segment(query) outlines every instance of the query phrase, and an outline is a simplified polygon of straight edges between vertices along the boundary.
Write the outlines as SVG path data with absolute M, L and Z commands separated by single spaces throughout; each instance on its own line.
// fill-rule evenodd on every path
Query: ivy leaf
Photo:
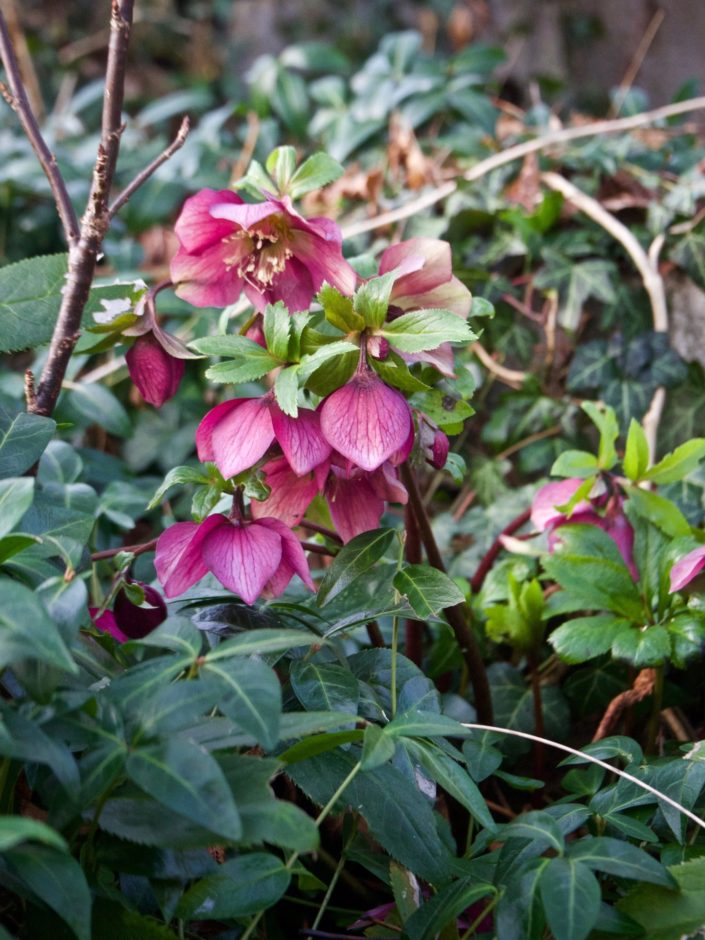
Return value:
M 571 362 L 567 380 L 567 388 L 571 391 L 591 390 L 604 388 L 607 384 L 618 376 L 617 366 L 614 357 L 608 352 L 608 344 L 602 340 L 595 340 L 579 345 Z
M 394 540 L 396 534 L 393 529 L 383 528 L 358 535 L 346 544 L 338 553 L 321 581 L 317 597 L 318 603 L 321 607 L 330 602 L 347 587 L 368 570 L 385 554 Z
M 705 226 L 701 223 L 694 227 L 675 243 L 672 247 L 669 254 L 670 259 L 684 269 L 698 286 L 705 289 Z
M 15 416 L 0 408 L 0 478 L 20 476 L 38 460 L 54 434 L 56 423 L 51 419 L 43 416 L 21 412 Z
M 429 566 L 407 564 L 397 571 L 392 583 L 399 593 L 405 596 L 416 614 L 423 620 L 438 614 L 442 610 L 464 602 L 464 596 L 462 592 L 447 574 Z
M 385 336 L 393 346 L 403 352 L 412 353 L 434 349 L 446 342 L 471 342 L 477 338 L 465 320 L 450 311 L 442 309 L 427 309 L 409 312 L 384 325 L 380 330 L 381 335 Z

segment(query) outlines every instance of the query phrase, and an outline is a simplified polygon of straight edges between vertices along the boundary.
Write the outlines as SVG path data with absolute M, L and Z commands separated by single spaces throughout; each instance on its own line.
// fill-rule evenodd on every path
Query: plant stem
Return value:
M 490 901 L 462 935 L 461 940 L 468 940 L 475 932 L 482 922 L 494 908 L 498 902 L 500 896 L 498 892 Z
M 405 511 L 405 528 L 406 532 L 405 549 L 405 560 L 411 564 L 418 564 L 422 561 L 419 533 L 414 514 L 409 505 Z M 423 630 L 423 624 L 415 620 L 405 620 L 405 656 L 417 665 L 421 666 L 423 652 L 422 648 Z
M 538 655 L 534 652 L 529 654 L 528 659 L 531 675 L 531 680 L 533 703 L 534 729 L 538 737 L 544 737 L 544 725 L 539 665 Z M 537 740 L 534 744 L 534 774 L 539 779 L 543 779 L 544 759 L 544 744 Z
M 392 635 L 391 658 L 391 681 L 390 685 L 391 709 L 392 719 L 395 715 L 397 706 L 397 659 L 399 631 L 399 619 L 395 615 L 392 620 Z
M 531 514 L 531 510 L 527 509 L 512 520 L 499 534 L 495 539 L 491 546 L 482 559 L 476 571 L 471 580 L 471 586 L 473 594 L 477 594 L 481 589 L 487 576 L 500 552 L 503 550 L 502 537 L 508 535 L 512 535 L 522 527 L 530 518 Z
M 662 706 L 663 694 L 664 666 L 662 665 L 654 668 L 654 680 L 652 696 L 652 709 L 648 725 L 647 736 L 645 751 L 648 754 L 654 753 L 656 748 L 656 743 L 660 726 L 660 718 Z
M 465 662 L 475 695 L 475 705 L 478 716 L 492 716 L 493 710 L 489 684 L 485 667 L 476 638 L 470 625 L 472 614 L 468 605 L 463 603 L 444 610 L 445 615 L 454 633 Z M 401 465 L 401 476 L 409 494 L 409 502 L 414 513 L 421 540 L 431 566 L 445 573 L 445 567 L 432 530 L 430 522 L 422 501 L 413 471 L 407 462 Z M 492 719 L 483 717 L 483 721 L 491 722 Z
M 157 542 L 156 538 L 145 543 L 127 546 L 122 546 L 97 552 L 91 555 L 91 561 L 97 561 L 110 558 L 124 552 L 138 555 L 153 550 Z
M 340 877 L 342 873 L 346 860 L 346 852 L 349 844 L 349 840 L 347 840 L 342 850 L 338 861 L 325 895 L 317 913 L 312 926 L 312 930 L 316 930 L 320 923 Z

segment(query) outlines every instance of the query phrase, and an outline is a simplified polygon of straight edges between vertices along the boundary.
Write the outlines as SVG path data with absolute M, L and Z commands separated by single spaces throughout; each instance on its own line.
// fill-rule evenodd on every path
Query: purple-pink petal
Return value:
M 242 203 L 241 197 L 229 190 L 218 191 L 210 189 L 204 189 L 186 200 L 175 226 L 175 232 L 184 250 L 191 253 L 200 253 L 219 242 L 234 231 L 233 223 L 226 220 L 220 221 L 210 213 L 213 206 L 227 204 L 237 205 Z
M 282 550 L 281 561 L 279 567 L 267 584 L 267 589 L 273 597 L 281 596 L 295 573 L 301 580 L 311 591 L 315 589 L 304 550 L 298 538 L 280 519 L 271 517 L 263 517 L 258 520 L 258 524 L 264 526 L 280 536 Z
M 240 228 L 247 231 L 268 217 L 279 212 L 280 208 L 277 204 L 269 200 L 261 203 L 249 204 L 240 201 L 238 205 L 230 201 L 221 200 L 210 207 L 210 216 L 216 220 L 226 220 L 230 223 L 228 231 L 233 231 L 233 223 Z
M 224 414 L 220 420 L 212 424 L 211 441 L 213 459 L 222 475 L 227 479 L 253 467 L 267 451 L 274 439 L 274 430 L 272 424 L 269 398 L 239 400 L 239 406 Z
M 282 559 L 282 540 L 279 534 L 258 523 L 247 523 L 230 522 L 216 528 L 203 540 L 202 549 L 203 560 L 209 569 L 224 586 L 238 595 L 248 604 L 252 604 L 261 594 L 268 581 L 275 575 Z
M 325 494 L 336 531 L 346 543 L 360 533 L 378 528 L 385 506 L 385 501 L 376 492 L 368 476 L 361 475 L 350 478 L 336 468 L 332 468 L 325 490 Z
M 108 610 L 97 616 L 99 608 L 89 608 L 89 614 L 97 629 L 110 635 L 120 643 L 127 642 L 130 638 L 121 630 L 116 621 L 113 612 Z
M 392 293 L 392 304 L 395 297 L 407 297 L 423 294 L 450 280 L 452 276 L 452 262 L 450 246 L 447 242 L 435 239 L 418 237 L 390 246 L 384 251 L 380 261 L 380 274 L 384 274 L 403 265 L 411 257 L 420 257 L 423 261 L 423 266 L 414 271 L 404 274 L 396 280 Z
M 550 525 L 559 520 L 565 520 L 565 514 L 556 508 L 569 502 L 577 490 L 584 481 L 579 478 L 570 478 L 564 480 L 548 483 L 537 492 L 532 503 L 531 520 L 535 528 L 540 531 L 544 531 Z M 589 501 L 583 500 L 575 507 L 570 521 L 577 521 L 575 514 L 590 511 L 592 507 Z
M 201 462 L 214 461 L 215 457 L 212 439 L 213 431 L 231 412 L 240 407 L 243 403 L 253 399 L 232 399 L 216 406 L 207 413 L 198 426 L 196 433 L 196 442 L 198 457 Z
M 290 257 L 286 263 L 285 269 L 273 277 L 270 288 L 263 291 L 260 302 L 255 303 L 256 308 L 263 310 L 267 303 L 283 302 L 290 313 L 307 310 L 315 293 L 319 290 L 314 284 L 314 280 L 308 266 L 296 257 Z
M 152 333 L 147 333 L 137 338 L 126 354 L 126 360 L 130 377 L 146 401 L 156 407 L 160 407 L 177 392 L 184 373 L 184 362 L 167 353 Z
M 193 522 L 176 523 L 163 532 L 156 543 L 155 567 L 166 596 L 173 597 L 183 593 L 205 576 L 208 569 L 202 557 L 202 545 L 205 538 L 219 527 L 228 524 L 228 520 L 219 513 L 206 518 L 200 525 Z
M 677 561 L 672 567 L 670 573 L 670 594 L 679 591 L 697 576 L 705 567 L 705 544 L 693 550 Z
M 363 469 L 373 471 L 394 454 L 406 446 L 413 427 L 410 409 L 406 400 L 401 393 L 387 386 L 371 371 L 355 374 L 348 383 L 335 391 L 325 400 L 321 408 L 321 428 L 325 437 L 334 449 Z
M 297 476 L 285 458 L 278 458 L 265 464 L 263 468 L 267 485 L 270 487 L 270 494 L 265 501 L 253 501 L 250 507 L 253 518 L 272 517 L 279 519 L 288 526 L 293 527 L 301 521 L 308 507 L 319 491 L 320 486 L 314 475 Z
M 228 259 L 233 258 L 238 251 L 242 252 L 244 248 L 225 241 L 220 241 L 198 254 L 191 254 L 181 247 L 171 260 L 170 269 L 171 279 L 175 286 L 174 291 L 181 298 L 197 307 L 224 307 L 235 302 L 241 295 L 244 281 L 237 274 L 234 267 L 228 267 Z
M 299 477 L 308 473 L 330 456 L 331 446 L 321 432 L 319 413 L 309 409 L 302 408 L 298 410 L 298 416 L 293 418 L 281 411 L 279 407 L 271 406 L 271 420 L 275 436 L 290 466 Z
M 342 293 L 350 295 L 354 292 L 358 279 L 356 272 L 343 257 L 339 241 L 326 240 L 314 234 L 300 230 L 291 231 L 290 245 L 295 257 L 302 261 L 310 273 L 315 293 L 319 290 L 325 280 Z

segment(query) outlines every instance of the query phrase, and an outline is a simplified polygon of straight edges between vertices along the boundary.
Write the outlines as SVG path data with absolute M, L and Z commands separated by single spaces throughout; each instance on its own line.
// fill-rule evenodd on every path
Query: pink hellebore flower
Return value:
M 251 605 L 264 592 L 273 597 L 282 594 L 294 574 L 298 574 L 307 587 L 314 589 L 303 547 L 292 531 L 278 519 L 267 517 L 251 522 L 233 520 L 217 513 L 208 517 L 200 524 L 191 522 L 177 523 L 161 534 L 156 547 L 155 567 L 167 598 L 179 595 L 196 583 L 209 571 L 228 589 Z
M 161 407 L 165 402 L 176 394 L 184 373 L 184 360 L 171 355 L 163 346 L 151 331 L 138 337 L 125 356 L 130 377 L 146 401 L 156 407 Z
M 472 305 L 472 296 L 469 290 L 452 272 L 452 258 L 450 244 L 441 240 L 420 237 L 410 239 L 388 247 L 381 256 L 379 274 L 383 275 L 417 257 L 424 258 L 424 263 L 421 268 L 398 277 L 392 290 L 389 307 L 392 312 L 404 313 L 421 309 L 440 308 L 449 310 L 465 320 L 468 316 Z M 409 362 L 428 362 L 445 375 L 453 376 L 454 363 L 452 348 L 449 343 L 444 343 L 436 349 L 413 354 L 404 354 L 403 358 Z
M 270 495 L 264 501 L 252 501 L 250 507 L 253 518 L 272 517 L 279 519 L 289 527 L 293 527 L 299 524 L 313 499 L 323 488 L 329 469 L 328 460 L 321 463 L 313 471 L 298 476 L 292 469 L 286 458 L 282 457 L 271 460 L 263 466 L 266 484 L 270 489 Z
M 613 539 L 634 580 L 638 580 L 639 576 L 633 557 L 634 532 L 622 509 L 622 497 L 613 497 L 608 503 L 604 515 L 597 514 L 596 508 L 599 504 L 597 500 L 582 500 L 574 508 L 570 518 L 555 507 L 568 503 L 579 487 L 584 481 L 579 478 L 570 478 L 547 484 L 538 491 L 532 504 L 531 521 L 538 530 L 548 532 L 549 551 L 553 551 L 560 538 L 555 531 L 564 524 L 579 524 L 596 525 L 604 531 Z
M 307 309 L 325 280 L 345 294 L 352 295 L 357 281 L 356 273 L 342 257 L 340 230 L 334 222 L 325 218 L 304 219 L 293 207 L 289 197 L 277 198 L 270 196 L 262 203 L 247 204 L 235 192 L 204 189 L 186 201 L 174 228 L 181 244 L 171 263 L 171 279 L 177 285 L 176 294 L 196 306 L 223 307 L 235 302 L 243 291 L 257 310 L 263 311 L 266 305 L 282 300 L 292 312 Z
M 319 413 L 302 407 L 295 418 L 287 416 L 278 406 L 271 392 L 261 398 L 251 399 L 234 399 L 218 405 L 207 414 L 197 429 L 196 440 L 199 459 L 204 462 L 213 461 L 226 479 L 237 475 L 255 465 L 264 455 L 276 438 L 290 466 L 299 477 L 312 470 L 329 456 L 332 448 L 321 433 Z
M 669 592 L 673 593 L 681 590 L 694 579 L 705 569 L 705 544 L 696 548 L 687 554 L 673 565 L 670 572 L 670 587 Z
M 133 582 L 143 589 L 145 597 L 143 605 L 139 606 L 133 604 L 125 590 L 121 589 L 116 595 L 112 611 L 107 610 L 97 617 L 98 608 L 90 608 L 89 612 L 97 628 L 111 635 L 121 643 L 133 639 L 141 639 L 159 626 L 167 618 L 167 608 L 163 598 L 157 590 L 141 582 Z
M 400 392 L 388 386 L 368 367 L 362 366 L 346 384 L 329 395 L 322 404 L 320 412 L 321 429 L 325 438 L 334 449 L 363 470 L 374 471 L 393 456 L 396 463 L 404 461 L 413 444 L 413 420 L 408 403 Z

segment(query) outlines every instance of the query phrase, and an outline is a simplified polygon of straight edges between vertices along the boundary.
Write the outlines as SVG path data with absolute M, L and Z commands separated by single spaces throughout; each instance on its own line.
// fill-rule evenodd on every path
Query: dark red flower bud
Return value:
M 140 336 L 126 354 L 126 360 L 130 376 L 145 400 L 156 407 L 160 407 L 176 393 L 184 373 L 184 362 L 168 353 L 151 332 Z
M 140 639 L 149 634 L 161 624 L 167 617 L 167 606 L 161 594 L 155 589 L 139 581 L 130 582 L 144 591 L 144 601 L 142 607 L 133 603 L 124 587 L 117 593 L 113 607 L 114 618 L 120 630 L 130 639 Z

